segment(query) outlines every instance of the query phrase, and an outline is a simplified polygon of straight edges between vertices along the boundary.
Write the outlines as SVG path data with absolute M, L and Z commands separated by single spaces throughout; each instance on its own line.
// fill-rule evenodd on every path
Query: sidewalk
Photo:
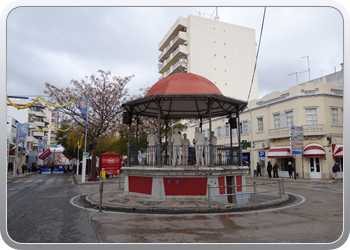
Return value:
M 284 182 L 289 182 L 308 183 L 343 183 L 343 179 L 338 179 L 337 181 L 333 180 L 319 179 L 305 179 L 307 178 L 302 179 L 302 178 L 290 179 L 287 177 L 272 178 L 267 177 L 269 176 L 255 177 L 250 176 L 252 175 L 248 175 L 247 174 L 246 179 L 257 180 L 255 181 L 262 180 L 269 180 L 271 181 L 280 180 L 278 179 L 282 180 L 282 178 Z
M 13 176 L 13 172 L 11 171 L 9 172 L 7 172 L 7 182 L 13 181 L 14 180 L 23 178 L 29 175 L 38 174 L 40 173 L 34 172 L 25 172 L 23 175 L 21 171 L 18 175 L 17 173 L 16 176 Z

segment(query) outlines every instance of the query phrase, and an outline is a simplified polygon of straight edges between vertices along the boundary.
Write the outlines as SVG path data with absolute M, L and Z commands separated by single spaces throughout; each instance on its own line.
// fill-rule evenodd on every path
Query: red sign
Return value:
M 179 195 L 184 196 L 197 195 L 201 195 L 205 196 L 206 195 L 207 185 L 207 178 L 163 178 L 164 185 L 165 195 L 172 195 L 176 196 Z
M 107 152 L 103 154 L 102 153 L 99 157 L 100 159 L 99 164 L 100 170 L 101 172 L 103 168 L 106 172 L 106 175 L 118 175 L 120 174 L 121 164 L 121 157 L 120 155 L 113 152 Z

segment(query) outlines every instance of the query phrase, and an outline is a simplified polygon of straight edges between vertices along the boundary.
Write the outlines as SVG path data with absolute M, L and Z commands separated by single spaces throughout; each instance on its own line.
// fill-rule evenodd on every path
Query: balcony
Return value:
M 169 30 L 158 45 L 158 50 L 163 51 L 177 35 L 181 32 L 185 33 L 188 25 L 188 20 L 187 18 L 179 17 L 179 18 Z
M 43 118 L 43 120 L 45 123 L 46 124 L 50 124 L 50 122 L 47 118 Z
M 319 135 L 325 135 L 324 124 L 314 124 L 312 125 L 302 125 L 304 134 L 304 136 Z
M 325 133 L 323 124 L 315 124 L 313 125 L 302 125 L 303 129 L 303 132 L 304 136 L 319 135 L 324 135 Z M 290 137 L 291 133 L 291 131 L 289 127 L 283 127 L 285 128 L 272 129 L 268 130 L 268 138 L 271 139 L 286 138 Z
M 176 48 L 164 62 L 163 65 L 164 66 L 160 68 L 158 72 L 161 74 L 163 74 L 168 71 L 171 67 L 171 65 L 173 65 L 182 58 L 187 56 L 186 55 L 188 54 L 188 50 L 187 46 L 181 45 L 180 46 Z
M 44 122 L 34 121 L 34 126 L 39 127 L 45 127 L 45 123 Z
M 44 112 L 35 112 L 35 116 L 39 117 L 46 118 L 46 116 Z
M 37 132 L 33 132 L 33 136 L 38 137 L 43 137 L 44 136 L 44 132 L 43 132 L 35 131 Z
M 169 57 L 174 48 L 179 47 L 179 45 L 183 45 L 187 40 L 187 34 L 186 32 L 182 32 L 180 31 L 170 42 L 170 43 L 158 57 L 158 61 L 161 62 L 163 62 L 165 59 Z

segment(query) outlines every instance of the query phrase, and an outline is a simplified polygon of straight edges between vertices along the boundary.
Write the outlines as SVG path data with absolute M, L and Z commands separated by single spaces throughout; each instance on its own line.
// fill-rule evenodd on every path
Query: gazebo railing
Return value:
M 167 146 L 163 145 L 161 148 L 161 159 L 160 161 L 162 166 L 195 166 L 197 163 L 197 159 L 196 152 L 198 152 L 200 161 L 198 166 L 208 166 L 210 159 L 210 155 L 209 145 L 204 145 L 198 146 L 192 145 L 188 147 L 178 146 Z M 158 155 L 157 150 L 157 146 L 143 146 L 145 147 L 130 148 L 130 166 L 157 166 Z M 231 147 L 223 145 L 213 145 L 213 165 L 218 166 L 233 165 L 238 166 L 240 161 L 239 154 L 239 147 Z M 201 160 L 203 159 L 203 165 Z

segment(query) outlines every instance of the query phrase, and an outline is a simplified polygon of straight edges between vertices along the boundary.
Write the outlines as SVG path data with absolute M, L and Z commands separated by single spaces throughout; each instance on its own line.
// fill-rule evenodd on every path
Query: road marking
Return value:
M 301 201 L 295 204 L 293 204 L 281 207 L 268 209 L 256 210 L 237 212 L 233 211 L 233 212 L 210 213 L 197 213 L 171 214 L 173 213 L 167 214 L 162 214 L 142 213 L 131 213 L 114 211 L 110 210 L 106 211 L 108 213 L 125 214 L 129 214 L 145 216 L 145 215 L 150 216 L 163 216 L 161 217 L 170 216 L 186 216 L 201 215 L 205 215 L 209 216 L 210 215 L 214 215 L 235 214 L 246 214 L 255 213 L 268 212 L 285 209 L 300 205 L 306 201 L 305 197 L 301 196 L 302 195 L 291 193 L 285 193 L 290 194 L 297 196 L 301 198 Z M 97 211 L 100 209 L 87 208 L 74 204 L 73 200 L 78 197 L 82 196 L 83 195 L 80 195 L 73 197 L 70 201 L 71 204 L 76 207 L 90 211 Z

